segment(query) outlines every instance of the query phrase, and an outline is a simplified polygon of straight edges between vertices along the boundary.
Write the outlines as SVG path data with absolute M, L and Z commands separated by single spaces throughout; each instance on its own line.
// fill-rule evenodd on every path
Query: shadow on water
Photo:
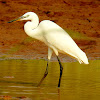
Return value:
M 63 64 L 64 69 L 63 72 L 61 86 L 62 87 L 58 88 L 57 87 L 59 76 L 59 66 L 58 62 L 51 62 L 49 65 L 49 70 L 48 75 L 43 82 L 40 87 L 36 87 L 43 75 L 46 67 L 46 61 L 42 60 L 1 60 L 0 63 L 0 100 L 99 100 L 100 98 L 100 60 L 91 60 L 89 65 L 83 65 L 85 64 L 80 65 L 78 62 L 64 63 Z

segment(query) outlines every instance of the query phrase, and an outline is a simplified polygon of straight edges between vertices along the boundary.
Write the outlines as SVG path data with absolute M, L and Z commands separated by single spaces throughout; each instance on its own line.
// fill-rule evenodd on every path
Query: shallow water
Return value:
M 78 62 L 62 63 L 64 68 L 63 74 L 62 77 L 61 86 L 62 87 L 58 88 L 57 87 L 59 76 L 59 67 L 58 62 L 50 62 L 49 67 L 49 71 L 48 75 L 42 83 L 40 87 L 37 87 L 37 85 L 41 79 L 44 73 L 46 66 L 46 61 L 42 60 L 0 60 L 0 100 L 99 100 L 100 98 L 100 60 L 91 60 L 89 65 L 83 65 L 85 64 L 80 65 Z

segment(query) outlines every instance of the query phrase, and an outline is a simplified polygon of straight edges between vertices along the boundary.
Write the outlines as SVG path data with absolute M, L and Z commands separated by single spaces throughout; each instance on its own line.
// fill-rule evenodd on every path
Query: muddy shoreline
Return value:
M 74 36 L 78 31 L 83 37 L 83 35 L 88 38 L 81 39 L 81 36 L 77 38 L 73 38 L 78 45 L 87 55 L 89 59 L 100 59 L 100 17 L 99 19 L 100 13 L 100 1 L 96 0 L 97 1 L 92 0 L 86 1 L 88 0 L 77 0 L 77 2 L 74 0 L 63 0 L 55 2 L 54 0 L 44 0 L 45 1 L 40 0 L 37 2 L 38 1 L 26 0 L 22 1 L 22 0 L 19 1 L 15 0 L 14 1 L 10 0 L 0 0 L 0 5 L 1 9 L 0 14 L 1 15 L 0 20 L 0 59 L 45 59 L 46 61 L 47 57 L 47 46 L 43 43 L 39 41 L 28 37 L 25 33 L 23 29 L 23 26 L 25 22 L 7 23 L 9 21 L 22 15 L 27 12 L 32 11 L 38 14 L 40 21 L 47 19 L 50 20 L 54 21 L 56 23 L 66 30 L 67 29 L 75 31 L 75 33 L 71 34 Z M 70 61 L 75 61 L 66 55 L 60 54 L 60 56 L 61 60 L 65 62 Z M 56 57 L 53 53 L 52 61 L 56 61 Z

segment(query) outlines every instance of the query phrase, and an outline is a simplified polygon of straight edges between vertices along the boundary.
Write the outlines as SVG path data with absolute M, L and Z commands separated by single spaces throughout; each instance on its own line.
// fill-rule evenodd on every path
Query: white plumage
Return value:
M 61 80 L 63 69 L 63 67 L 61 63 L 59 58 L 58 57 L 59 52 L 66 54 L 67 54 L 73 57 L 77 60 L 78 60 L 81 65 L 81 63 L 88 64 L 89 64 L 88 59 L 86 55 L 77 45 L 73 40 L 68 34 L 66 31 L 65 31 L 59 26 L 55 23 L 49 20 L 45 20 L 39 23 L 39 19 L 37 15 L 33 12 L 28 12 L 26 13 L 22 16 L 16 19 L 9 22 L 7 23 L 10 23 L 14 21 L 21 20 L 31 20 L 27 22 L 26 22 L 24 26 L 24 29 L 27 35 L 31 37 L 39 40 L 45 43 L 48 47 L 48 58 L 46 70 L 43 77 L 39 83 L 38 86 L 39 86 L 47 75 L 48 73 L 48 63 L 51 58 L 53 50 L 55 54 L 56 54 L 58 62 L 59 62 L 60 68 L 60 75 L 58 85 L 59 88 L 60 86 Z
M 38 17 L 35 13 L 31 12 L 29 12 L 25 14 L 22 16 L 27 16 L 29 17 L 25 17 L 22 19 L 20 20 L 31 20 L 31 21 L 26 22 L 24 26 L 24 31 L 25 29 L 26 34 L 33 38 L 37 39 L 45 43 L 49 48 L 50 50 L 51 48 L 50 52 L 51 51 L 53 50 L 58 57 L 58 52 L 65 53 L 75 58 L 79 61 L 80 65 L 82 63 L 88 64 L 88 59 L 86 55 L 77 45 L 73 40 L 68 34 L 66 31 L 65 31 L 59 26 L 55 23 L 49 20 L 45 20 L 39 23 L 39 21 Z M 48 59 L 52 58 L 51 57 L 52 53 L 53 52 L 48 53 Z

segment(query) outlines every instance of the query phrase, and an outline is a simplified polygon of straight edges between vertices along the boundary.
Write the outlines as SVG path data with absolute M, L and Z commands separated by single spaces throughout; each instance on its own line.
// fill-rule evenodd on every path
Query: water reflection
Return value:
M 42 60 L 1 60 L 0 63 L 0 100 L 99 100 L 100 98 L 100 60 L 98 60 L 90 61 L 90 64 L 88 65 L 81 65 L 77 62 L 69 63 L 63 63 L 64 70 L 63 71 L 61 86 L 62 87 L 58 88 L 57 87 L 59 76 L 59 64 L 56 62 L 51 62 L 49 65 L 49 70 L 48 75 L 43 82 L 40 87 L 36 87 L 38 83 L 42 77 L 44 73 L 46 66 L 46 61 Z

